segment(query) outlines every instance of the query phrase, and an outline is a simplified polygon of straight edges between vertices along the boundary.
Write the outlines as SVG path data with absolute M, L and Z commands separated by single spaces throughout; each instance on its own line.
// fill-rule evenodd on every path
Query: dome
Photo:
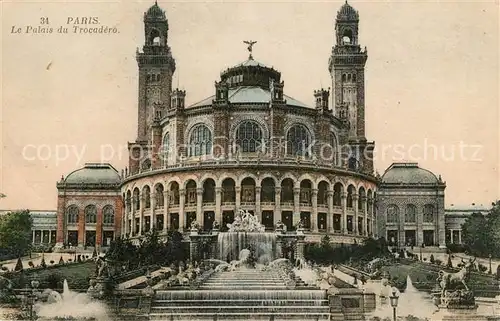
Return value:
M 88 163 L 82 168 L 74 171 L 67 176 L 64 182 L 71 184 L 120 184 L 121 180 L 119 175 L 117 171 L 109 164 L 93 163 Z
M 382 178 L 382 183 L 397 184 L 437 184 L 439 181 L 437 177 L 430 171 L 419 167 L 417 163 L 394 163 L 387 169 Z
M 359 15 L 357 11 L 351 6 L 346 2 L 340 9 L 337 14 L 337 20 L 346 21 L 358 21 L 359 19 Z
M 155 3 L 155 4 L 149 8 L 145 14 L 145 19 L 164 20 L 166 19 L 166 16 L 164 11 L 160 8 L 156 2 Z

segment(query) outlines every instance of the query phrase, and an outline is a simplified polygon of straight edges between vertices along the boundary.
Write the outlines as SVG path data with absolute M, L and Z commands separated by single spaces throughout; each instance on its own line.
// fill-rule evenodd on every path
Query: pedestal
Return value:
M 477 312 L 477 307 L 464 307 L 462 308 L 458 307 L 450 308 L 440 305 L 439 309 L 436 313 L 431 316 L 431 321 L 488 321 L 488 316 L 478 315 Z

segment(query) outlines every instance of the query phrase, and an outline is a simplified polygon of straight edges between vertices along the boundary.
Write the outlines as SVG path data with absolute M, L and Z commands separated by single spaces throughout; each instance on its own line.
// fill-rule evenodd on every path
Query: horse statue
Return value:
M 459 271 L 454 273 L 446 272 L 443 270 L 439 271 L 439 275 L 437 280 L 439 285 L 441 289 L 441 296 L 444 297 L 447 291 L 447 290 L 454 289 L 456 285 L 462 284 L 464 286 L 466 291 L 469 291 L 469 288 L 466 283 L 466 279 L 467 279 L 470 271 L 476 259 L 476 258 L 472 259 L 469 259 L 469 261 L 464 261 L 462 258 L 463 267 Z

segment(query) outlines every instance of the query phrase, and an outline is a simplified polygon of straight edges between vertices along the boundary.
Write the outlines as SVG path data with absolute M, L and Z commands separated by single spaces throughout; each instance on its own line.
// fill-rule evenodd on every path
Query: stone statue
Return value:
M 212 229 L 214 230 L 218 230 L 220 229 L 220 225 L 218 221 L 214 220 L 212 224 Z
M 442 305 L 449 306 L 451 305 L 456 306 L 461 306 L 466 305 L 470 306 L 475 304 L 473 294 L 470 290 L 466 282 L 472 267 L 476 259 L 475 258 L 468 261 L 462 260 L 463 266 L 460 271 L 454 273 L 446 272 L 443 270 L 439 271 L 439 275 L 437 279 L 438 284 L 441 290 L 440 296 L 441 300 L 440 301 Z
M 98 278 L 102 278 L 109 277 L 110 273 L 109 272 L 109 266 L 107 262 L 102 257 L 98 257 L 96 260 L 96 275 Z
M 259 221 L 258 217 L 247 211 L 240 209 L 235 217 L 233 224 L 226 224 L 230 232 L 265 232 L 265 227 Z
M 200 226 L 198 222 L 195 220 L 193 221 L 192 221 L 190 226 L 191 230 L 199 230 Z

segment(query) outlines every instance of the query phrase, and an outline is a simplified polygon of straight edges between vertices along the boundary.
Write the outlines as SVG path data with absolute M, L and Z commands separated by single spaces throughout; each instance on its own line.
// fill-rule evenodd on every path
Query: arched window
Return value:
M 155 192 L 156 206 L 159 207 L 163 207 L 164 205 L 164 188 L 162 184 L 157 184 L 155 188 Z
M 386 216 L 387 214 L 386 222 L 389 223 L 398 223 L 399 209 L 396 205 L 390 205 L 387 207 Z
M 79 210 L 77 206 L 76 205 L 72 205 L 68 207 L 66 211 L 67 221 L 68 224 L 77 224 L 78 222 L 78 218 Z
M 202 124 L 198 124 L 192 131 L 189 140 L 189 156 L 195 156 L 210 155 L 212 148 L 212 136 L 210 131 L 208 127 Z
M 244 153 L 253 152 L 257 152 L 261 148 L 262 144 L 262 131 L 260 127 L 256 122 L 252 121 L 245 121 L 238 126 L 236 133 L 236 142 L 238 150 Z
M 85 209 L 84 211 L 85 215 L 85 223 L 90 224 L 95 224 L 97 221 L 97 209 L 95 205 L 88 205 Z
M 133 192 L 133 198 L 134 210 L 138 211 L 140 208 L 140 193 L 138 188 L 135 188 Z
M 131 207 L 132 201 L 132 199 L 130 190 L 128 190 L 126 194 L 125 204 L 126 206 L 127 213 L 131 212 L 132 206 Z
M 287 155 L 298 156 L 310 156 L 310 142 L 311 138 L 308 129 L 304 125 L 300 124 L 296 124 L 289 129 L 287 135 Z
M 158 30 L 154 29 L 153 29 L 150 34 L 149 40 L 151 45 L 160 45 L 160 34 Z
M 415 205 L 411 204 L 408 204 L 406 207 L 405 218 L 405 222 L 410 223 L 416 223 L 416 209 Z
M 351 44 L 352 42 L 352 31 L 350 29 L 346 29 L 343 33 L 343 35 L 342 40 L 343 44 Z
M 151 198 L 150 187 L 146 185 L 146 187 L 145 185 L 142 192 L 143 196 L 144 204 L 144 208 L 149 209 L 151 206 Z
M 423 213 L 423 222 L 427 223 L 431 223 L 434 222 L 434 214 L 435 210 L 434 205 L 430 204 L 428 204 L 424 206 Z
M 114 209 L 112 205 L 106 205 L 103 209 L 103 224 L 106 225 L 114 225 L 114 220 L 115 218 L 114 213 Z
M 167 133 L 164 135 L 162 149 L 163 149 L 161 154 L 162 154 L 164 164 L 165 164 L 169 161 L 168 160 L 170 149 L 170 140 L 169 133 Z

